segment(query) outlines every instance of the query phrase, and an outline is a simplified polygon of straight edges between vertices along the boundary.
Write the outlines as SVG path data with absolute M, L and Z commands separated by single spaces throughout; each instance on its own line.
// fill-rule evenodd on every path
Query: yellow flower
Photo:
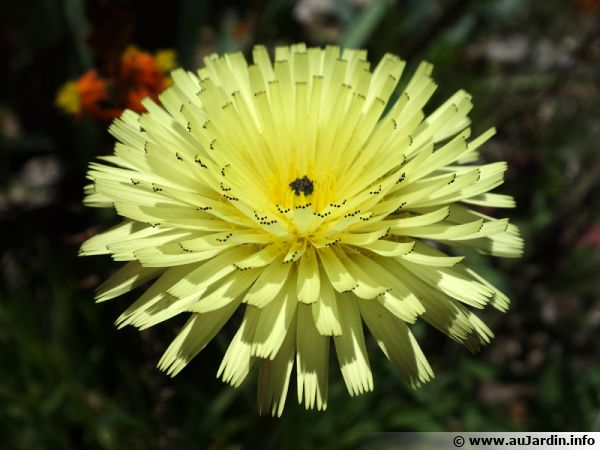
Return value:
M 121 326 L 150 327 L 181 313 L 190 318 L 160 360 L 159 367 L 175 376 L 204 348 L 239 308 L 244 316 L 226 352 L 217 376 L 237 387 L 257 362 L 259 369 L 259 410 L 281 415 L 293 366 L 296 370 L 298 400 L 310 408 L 327 408 L 328 364 L 331 337 L 348 391 L 354 396 L 374 388 L 363 332 L 363 321 L 383 351 L 413 388 L 431 379 L 434 374 L 408 326 L 420 318 L 472 350 L 489 341 L 493 334 L 468 306 L 479 310 L 488 304 L 502 311 L 508 307 L 508 298 L 462 262 L 463 256 L 449 256 L 445 250 L 453 246 L 497 256 L 518 257 L 524 247 L 516 227 L 504 219 L 494 219 L 471 207 L 514 207 L 512 197 L 488 192 L 502 183 L 506 163 L 477 165 L 478 150 L 494 133 L 493 128 L 472 139 L 468 115 L 472 105 L 469 94 L 460 90 L 429 116 L 421 110 L 436 89 L 429 64 L 421 63 L 396 101 L 390 101 L 406 64 L 396 56 L 386 55 L 372 71 L 364 50 L 306 48 L 303 44 L 276 48 L 274 64 L 263 46 L 255 46 L 250 66 L 240 53 L 210 56 L 196 75 L 179 69 L 173 73 L 174 85 L 160 96 L 162 107 L 146 99 L 147 114 L 126 111 L 109 129 L 118 140 L 114 154 L 90 165 L 86 204 L 96 207 L 114 207 L 125 221 L 82 245 L 82 255 L 110 254 L 114 260 L 129 262 L 99 288 L 97 300 L 109 300 L 151 280 L 157 279 L 116 321 Z
M 155 53 L 154 57 L 156 64 L 162 71 L 166 73 L 172 71 L 176 66 L 176 54 L 174 50 L 170 49 L 163 49 L 165 50 L 160 50 Z
M 81 108 L 81 101 L 78 86 L 76 81 L 68 81 L 58 91 L 55 101 L 57 107 L 66 113 L 74 115 L 79 113 Z

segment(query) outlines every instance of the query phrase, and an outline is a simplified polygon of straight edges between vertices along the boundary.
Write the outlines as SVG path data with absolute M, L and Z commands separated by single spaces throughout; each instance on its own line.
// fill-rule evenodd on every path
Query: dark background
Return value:
M 496 430 L 579 431 L 600 430 L 600 253 L 600 156 L 600 2 L 596 0 L 487 0 L 479 1 L 363 0 L 158 2 L 91 0 L 33 0 L 1 3 L 0 14 L 0 449 L 147 449 L 158 448 L 259 449 L 360 449 L 369 431 L 491 431 Z M 526 240 L 525 257 L 515 260 L 470 257 L 471 264 L 512 297 L 509 313 L 489 312 L 485 317 L 497 335 L 493 343 L 476 356 L 434 331 L 419 326 L 414 329 L 438 376 L 418 391 L 410 390 L 380 352 L 372 356 L 376 391 L 358 398 L 349 398 L 336 365 L 332 363 L 329 408 L 326 413 L 308 412 L 296 404 L 294 381 L 282 419 L 258 418 L 255 402 L 256 380 L 252 376 L 237 391 L 216 380 L 215 373 L 233 330 L 227 328 L 177 378 L 169 379 L 154 366 L 182 322 L 175 320 L 140 333 L 130 328 L 118 332 L 112 323 L 136 293 L 98 306 L 93 301 L 93 288 L 116 267 L 107 257 L 77 258 L 78 247 L 85 238 L 117 221 L 112 212 L 85 209 L 81 204 L 86 164 L 96 155 L 109 153 L 113 144 L 103 122 L 70 118 L 56 109 L 53 101 L 60 86 L 92 67 L 102 65 L 133 43 L 144 49 L 174 48 L 183 67 L 196 68 L 206 53 L 249 49 L 256 41 L 270 46 L 301 41 L 314 46 L 334 42 L 367 49 L 373 63 L 388 51 L 410 61 L 409 73 L 422 58 L 435 63 L 434 76 L 440 86 L 433 105 L 460 87 L 475 95 L 474 132 L 496 125 L 500 133 L 484 148 L 484 159 L 509 161 L 506 183 L 496 191 L 516 196 L 518 208 L 495 212 L 519 224 Z

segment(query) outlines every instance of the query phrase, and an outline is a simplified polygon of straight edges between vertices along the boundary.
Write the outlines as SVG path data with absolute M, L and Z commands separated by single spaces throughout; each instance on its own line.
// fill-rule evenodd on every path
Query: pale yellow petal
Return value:
M 296 274 L 290 275 L 291 264 L 287 264 L 281 261 L 275 261 L 265 268 L 251 287 L 243 300 L 250 305 L 256 306 L 262 308 L 266 306 L 276 298 L 281 291 L 284 296 L 288 295 L 283 290 L 287 280 Z
M 347 388 L 351 396 L 357 395 L 373 390 L 373 380 L 364 339 L 362 323 L 358 307 L 357 302 L 351 295 L 347 294 L 340 297 L 338 303 L 338 307 L 342 334 L 334 337 L 335 346 L 341 371 Z
M 412 387 L 416 388 L 433 378 L 433 372 L 414 337 L 406 324 L 389 313 L 383 306 L 376 302 L 357 301 L 361 315 L 383 352 L 396 366 Z
M 200 297 L 207 288 L 232 272 L 236 271 L 235 264 L 241 258 L 247 257 L 251 253 L 251 249 L 238 247 L 231 250 L 224 252 L 202 264 L 197 264 L 195 269 L 185 276 L 180 279 L 175 285 L 169 288 L 168 292 L 176 298 L 187 298 L 191 296 Z
M 342 333 L 336 295 L 327 277 L 322 272 L 320 275 L 320 294 L 318 300 L 311 305 L 314 322 L 320 334 L 325 335 L 339 335 Z
M 314 322 L 309 305 L 300 304 L 297 310 L 297 328 L 296 345 L 297 349 L 296 362 L 298 403 L 303 403 L 307 409 L 317 408 L 324 411 L 327 407 L 329 358 L 330 338 L 319 333 Z
M 91 255 L 106 254 L 111 253 L 107 246 L 116 241 L 122 240 L 139 231 L 148 227 L 144 224 L 127 220 L 107 230 L 92 237 L 83 243 L 80 250 L 80 255 L 85 256 Z
M 258 309 L 250 306 L 246 306 L 244 317 L 238 330 L 232 340 L 224 356 L 217 373 L 217 377 L 221 377 L 223 381 L 237 388 L 243 382 L 250 371 L 255 359 L 251 353 L 252 344 L 256 328 L 258 324 L 259 313 Z
M 398 264 L 393 259 L 382 257 L 369 258 L 363 255 L 356 255 L 352 257 L 360 267 L 385 289 L 385 293 L 377 298 L 390 312 L 402 320 L 413 324 L 416 320 L 425 310 L 420 298 L 410 289 L 404 283 L 404 279 L 398 272 Z
M 221 309 L 202 314 L 193 314 L 175 339 L 167 349 L 161 358 L 158 365 L 159 369 L 167 372 L 170 376 L 174 376 L 182 370 L 208 343 L 215 336 L 237 308 L 238 304 L 233 303 Z
M 145 325 L 155 312 L 161 311 L 162 307 L 166 307 L 173 301 L 173 297 L 166 293 L 168 289 L 193 270 L 193 266 L 186 265 L 169 268 L 125 311 L 119 317 L 116 322 L 119 328 L 123 327 L 127 325 L 132 325 L 140 327 Z
M 293 320 L 295 316 L 298 303 L 295 296 L 296 291 L 295 280 L 295 276 L 291 276 L 281 291 L 274 300 L 264 307 L 260 308 L 260 312 L 256 332 L 253 339 L 252 352 L 254 356 L 262 358 L 273 359 L 277 353 L 285 338 L 292 328 Z
M 158 268 L 143 268 L 137 261 L 133 261 L 126 264 L 100 285 L 96 291 L 96 301 L 101 302 L 114 298 L 132 290 L 142 284 L 159 276 L 165 270 Z
M 355 286 L 356 282 L 350 274 L 345 268 L 341 260 L 344 251 L 336 251 L 326 247 L 318 250 L 318 255 L 329 281 L 336 291 L 341 292 L 352 290 Z
M 299 301 L 307 303 L 313 303 L 317 301 L 319 297 L 321 284 L 319 274 L 319 270 L 318 261 L 316 257 L 314 249 L 310 247 L 300 260 L 298 266 L 297 297 Z
M 260 414 L 269 414 L 280 417 L 283 412 L 287 395 L 290 377 L 294 362 L 296 330 L 295 318 L 290 325 L 290 330 L 286 335 L 279 350 L 273 359 L 261 359 L 259 364 L 258 387 L 258 405 Z
M 246 271 L 236 271 L 228 275 L 205 291 L 200 298 L 193 294 L 194 302 L 186 307 L 186 311 L 202 313 L 212 311 L 223 307 L 243 294 L 255 281 L 261 272 L 257 269 L 253 269 Z

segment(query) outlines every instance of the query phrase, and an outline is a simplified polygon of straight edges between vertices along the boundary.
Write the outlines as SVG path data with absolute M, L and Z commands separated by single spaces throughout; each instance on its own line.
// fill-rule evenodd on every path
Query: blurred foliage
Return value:
M 45 449 L 149 449 L 153 448 L 264 449 L 363 449 L 372 431 L 590 430 L 600 415 L 600 280 L 600 198 L 600 159 L 597 152 L 600 135 L 600 2 L 593 0 L 562 1 L 504 0 L 467 1 L 372 0 L 176 1 L 169 4 L 128 0 L 32 0 L 28 2 L 3 2 L 0 8 L 0 215 L 0 448 Z M 526 256 L 520 260 L 470 259 L 477 269 L 512 296 L 512 309 L 506 314 L 486 313 L 497 339 L 476 357 L 423 325 L 414 327 L 438 377 L 416 392 L 405 386 L 380 352 L 371 347 L 376 391 L 350 400 L 335 364 L 331 368 L 330 407 L 326 413 L 307 412 L 296 404 L 293 390 L 281 420 L 256 416 L 254 377 L 236 391 L 215 380 L 215 371 L 233 328 L 228 328 L 179 376 L 171 380 L 153 366 L 180 324 L 168 324 L 140 333 L 132 329 L 117 331 L 112 322 L 134 296 L 96 306 L 92 290 L 114 267 L 107 258 L 76 258 L 78 246 L 87 237 L 116 220 L 110 212 L 85 210 L 81 205 L 85 166 L 95 155 L 110 153 L 112 145 L 104 123 L 79 122 L 58 113 L 52 105 L 56 91 L 67 80 L 78 76 L 94 64 L 103 64 L 132 42 L 145 49 L 176 48 L 183 67 L 194 68 L 211 51 L 249 50 L 255 42 L 271 45 L 300 41 L 315 45 L 334 42 L 369 48 L 371 62 L 390 51 L 410 60 L 409 71 L 421 58 L 433 61 L 439 88 L 434 104 L 458 88 L 467 88 L 475 97 L 474 132 L 496 124 L 500 134 L 487 147 L 483 158 L 509 161 L 508 182 L 499 190 L 517 197 L 517 210 L 501 211 L 521 226 L 526 239 Z

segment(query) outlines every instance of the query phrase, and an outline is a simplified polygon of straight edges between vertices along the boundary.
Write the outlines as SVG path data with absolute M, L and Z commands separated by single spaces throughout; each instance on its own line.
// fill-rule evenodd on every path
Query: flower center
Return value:
M 297 178 L 288 185 L 294 192 L 296 196 L 299 196 L 301 192 L 306 196 L 307 196 L 313 193 L 314 187 L 313 181 L 309 179 L 305 174 L 302 178 Z

